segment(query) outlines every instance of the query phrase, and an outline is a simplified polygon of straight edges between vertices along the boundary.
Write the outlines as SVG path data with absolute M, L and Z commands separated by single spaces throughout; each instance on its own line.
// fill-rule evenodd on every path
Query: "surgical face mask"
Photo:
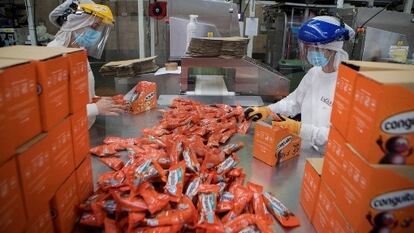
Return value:
M 322 67 L 326 66 L 329 62 L 329 59 L 325 57 L 324 53 L 321 51 L 308 51 L 307 55 L 307 59 L 310 64 L 314 66 L 318 66 Z
M 87 48 L 90 48 L 96 45 L 101 37 L 102 33 L 101 31 L 97 31 L 91 28 L 89 28 L 84 31 L 85 32 L 79 33 L 75 33 L 75 41 L 79 46 Z

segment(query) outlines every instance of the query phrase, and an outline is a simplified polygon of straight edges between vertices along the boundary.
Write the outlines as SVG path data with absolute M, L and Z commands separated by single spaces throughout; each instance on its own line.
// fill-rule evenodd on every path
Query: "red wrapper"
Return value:
M 153 214 L 162 209 L 167 205 L 169 201 L 169 197 L 168 195 L 156 192 L 154 188 L 150 183 L 146 182 L 143 182 L 139 187 L 139 193 L 143 198 L 146 203 L 151 214 Z
M 155 227 L 157 226 L 161 226 L 181 224 L 187 224 L 191 226 L 195 225 L 197 221 L 197 212 L 191 200 L 186 197 L 183 197 L 178 205 L 176 209 L 170 210 L 165 211 L 157 215 L 156 218 L 145 219 L 145 223 L 149 226 Z
M 122 150 L 125 149 L 121 147 L 117 144 L 112 144 L 108 145 L 102 145 L 94 147 L 90 149 L 90 153 L 91 153 L 97 156 L 107 156 L 116 154 L 118 150 Z
M 181 161 L 181 162 L 177 164 L 172 166 L 169 170 L 167 181 L 167 183 L 165 186 L 165 191 L 169 194 L 171 195 L 171 200 L 177 202 L 179 202 L 183 194 L 183 190 L 185 174 L 185 170 L 186 166 L 184 161 Z
M 298 218 L 288 209 L 283 204 L 283 203 L 278 200 L 275 196 L 268 192 L 265 192 L 263 195 L 265 203 L 267 207 L 267 208 L 270 212 L 278 221 L 282 226 L 287 227 L 295 227 L 300 225 L 300 222 Z
M 117 171 L 123 168 L 124 164 L 122 160 L 120 158 L 114 157 L 103 157 L 99 158 L 104 164 L 113 169 Z
M 251 203 L 254 214 L 261 217 L 266 223 L 270 225 L 274 223 L 274 221 L 271 215 L 268 211 L 265 205 L 262 194 L 263 190 L 263 187 L 259 185 L 249 182 L 247 183 L 247 188 L 251 191 L 253 192 L 253 198 Z

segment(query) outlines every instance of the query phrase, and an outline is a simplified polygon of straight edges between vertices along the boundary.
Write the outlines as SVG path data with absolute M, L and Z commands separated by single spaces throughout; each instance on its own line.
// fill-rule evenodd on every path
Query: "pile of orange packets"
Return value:
M 244 119 L 243 108 L 220 104 L 209 106 L 185 99 L 175 99 L 169 110 L 163 111 L 163 118 L 156 127 L 142 130 L 143 137 L 129 138 L 106 137 L 103 145 L 91 149 L 91 153 L 99 157 L 103 162 L 114 170 L 103 174 L 98 178 L 98 190 L 79 207 L 82 211 L 80 224 L 104 228 L 106 232 L 156 232 L 160 233 L 187 232 L 244 232 L 273 232 L 269 225 L 274 223 L 274 218 L 285 227 L 294 227 L 299 225 L 299 219 L 292 213 L 274 196 L 268 192 L 263 192 L 262 186 L 249 182 L 244 187 L 245 175 L 242 168 L 237 167 L 239 160 L 236 152 L 243 147 L 243 143 L 225 143 L 236 133 L 245 134 L 250 126 L 250 122 Z M 116 156 L 117 152 L 127 150 L 129 159 L 126 163 Z

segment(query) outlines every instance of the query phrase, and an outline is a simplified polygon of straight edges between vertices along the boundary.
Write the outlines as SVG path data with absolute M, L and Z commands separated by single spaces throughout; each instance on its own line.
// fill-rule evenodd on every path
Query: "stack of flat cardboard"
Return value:
M 110 62 L 101 67 L 100 72 L 103 76 L 108 77 L 129 77 L 145 73 L 155 72 L 159 67 L 155 64 L 155 60 L 156 56 L 152 56 L 154 57 L 149 57 L 140 59 L 136 59 Z
M 188 49 L 187 50 L 187 54 L 192 57 L 214 57 L 235 58 L 239 58 L 245 55 L 248 42 L 248 38 L 238 37 L 224 37 L 220 38 L 216 37 L 201 37 L 197 38 L 192 38 Z

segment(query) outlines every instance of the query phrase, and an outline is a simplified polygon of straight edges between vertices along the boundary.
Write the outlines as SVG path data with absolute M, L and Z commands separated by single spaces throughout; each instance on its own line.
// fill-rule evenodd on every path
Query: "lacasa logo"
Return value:
M 279 142 L 276 148 L 277 148 L 277 151 L 279 151 L 286 147 L 292 140 L 293 137 L 292 136 L 288 136 L 286 137 Z
M 414 131 L 414 111 L 409 111 L 411 112 L 407 112 L 401 113 L 397 115 L 392 116 L 386 119 L 382 122 L 381 127 L 382 131 L 383 131 L 390 134 L 404 134 L 413 133 Z
M 414 189 L 409 189 L 405 190 L 402 190 L 394 192 L 386 193 L 376 197 L 371 201 L 371 207 L 378 210 L 393 210 L 402 208 L 414 205 Z

